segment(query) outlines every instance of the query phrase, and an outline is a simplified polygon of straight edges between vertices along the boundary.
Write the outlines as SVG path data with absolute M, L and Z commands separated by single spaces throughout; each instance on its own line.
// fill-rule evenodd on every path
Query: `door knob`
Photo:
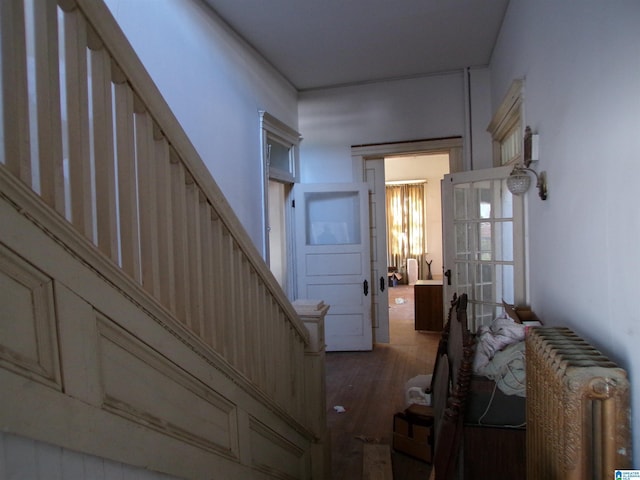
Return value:
M 366 280 L 364 280 L 363 285 L 364 295 L 367 296 L 368 294 L 369 288 L 368 281 Z
M 451 270 L 449 269 L 444 272 L 445 277 L 447 277 L 447 285 L 451 285 Z

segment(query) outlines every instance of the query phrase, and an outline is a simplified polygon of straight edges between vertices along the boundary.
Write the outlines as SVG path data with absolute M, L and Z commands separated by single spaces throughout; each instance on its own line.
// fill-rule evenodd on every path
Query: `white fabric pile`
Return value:
M 505 314 L 495 319 L 489 326 L 483 326 L 478 329 L 476 349 L 473 368 L 474 374 L 485 376 L 495 381 L 498 387 L 506 395 L 526 396 L 525 371 L 525 355 L 524 348 L 525 326 L 516 322 Z
M 427 388 L 431 387 L 432 374 L 420 375 L 413 377 L 406 382 L 405 387 L 405 402 L 407 407 L 413 404 L 425 405 L 427 406 L 431 405 L 431 397 L 430 393 L 426 393 Z

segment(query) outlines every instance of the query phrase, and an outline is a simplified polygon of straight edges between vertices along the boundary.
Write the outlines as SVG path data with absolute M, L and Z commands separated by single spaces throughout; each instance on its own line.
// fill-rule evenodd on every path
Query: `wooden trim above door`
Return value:
M 463 143 L 462 137 L 451 137 L 441 139 L 425 140 L 378 144 L 358 145 L 351 146 L 352 161 L 354 180 L 358 181 L 363 178 L 363 161 L 376 158 L 384 158 L 385 156 L 409 154 L 428 154 L 445 153 L 449 154 L 449 161 L 450 173 L 455 173 L 463 171 L 463 157 L 462 153 Z

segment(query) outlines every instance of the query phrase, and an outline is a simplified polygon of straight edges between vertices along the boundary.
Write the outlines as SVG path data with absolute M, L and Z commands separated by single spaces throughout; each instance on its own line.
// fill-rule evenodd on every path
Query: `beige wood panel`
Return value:
M 114 111 L 116 143 L 119 218 L 120 234 L 121 266 L 136 282 L 141 283 L 138 218 L 137 201 L 134 125 L 133 126 L 134 93 L 119 69 L 114 66 L 112 70 L 114 85 Z
M 61 382 L 58 362 L 56 329 L 52 279 L 0 244 L 0 366 L 4 367 L 30 378 L 56 388 L 61 388 Z
M 93 239 L 92 196 L 91 165 L 90 161 L 88 92 L 87 41 L 87 24 L 84 16 L 77 10 L 63 14 L 64 56 L 65 97 L 67 102 L 64 106 L 67 120 L 65 133 L 68 159 L 69 163 L 70 205 L 71 220 L 80 233 L 89 239 Z
M 137 181 L 139 209 L 140 241 L 142 247 L 140 251 L 141 260 L 141 278 L 143 287 L 157 299 L 160 295 L 160 288 L 158 240 L 159 235 L 158 222 L 157 191 L 158 179 L 156 172 L 156 163 L 153 156 L 155 152 L 153 136 L 153 121 L 137 97 L 134 103 L 136 107 L 136 112 L 134 116 L 136 137 Z
M 10 172 L 22 181 L 31 186 L 32 182 L 32 173 L 30 157 L 29 118 L 25 32 L 24 11 L 24 5 L 22 0 L 9 0 L 0 2 L 0 56 L 2 60 L 2 82 L 3 94 L 2 111 L 3 119 L 2 123 L 3 133 L 2 157 L 1 162 L 6 165 Z
M 64 393 L 101 408 L 104 394 L 98 376 L 98 333 L 93 306 L 58 281 L 55 290 L 55 299 L 59 319 L 58 326 L 60 341 L 60 354 L 62 370 L 65 374 Z
M 40 185 L 40 192 L 45 202 L 56 210 L 59 214 L 64 215 L 64 188 L 62 142 L 62 129 L 60 97 L 59 58 L 59 40 L 56 2 L 50 1 L 32 2 L 33 14 L 33 45 L 35 60 L 35 88 L 38 101 L 35 106 L 36 113 L 32 123 L 37 123 L 38 162 Z
M 257 470 L 263 472 L 271 477 L 283 479 L 302 478 L 306 478 L 305 452 L 298 447 L 293 443 L 254 418 L 250 418 L 251 440 L 251 459 L 253 467 Z
M 53 444 L 63 448 L 111 459 L 120 462 L 189 479 L 209 478 L 212 472 L 219 472 L 227 478 L 250 478 L 254 475 L 250 465 L 242 464 L 223 455 L 202 449 L 175 437 L 146 428 L 123 417 L 98 408 L 33 381 L 25 388 L 25 378 L 0 368 L 0 383 L 4 387 L 0 396 L 0 418 L 4 431 Z
M 177 318 L 186 324 L 191 314 L 188 278 L 189 280 L 188 245 L 188 239 L 186 223 L 186 177 L 185 170 L 172 149 L 170 154 L 171 162 L 170 168 L 172 207 L 174 260 L 176 311 Z
M 179 478 L 152 471 L 142 467 L 135 467 L 98 456 L 90 455 L 61 448 L 52 444 L 38 441 L 20 436 L 0 432 L 0 463 L 6 470 L 0 468 L 0 472 L 9 471 L 15 477 L 23 478 L 31 480 L 78 480 L 86 478 L 105 480 L 121 480 L 125 478 L 132 480 L 179 480 Z
M 20 260 L 17 271 L 7 261 L 1 271 L 4 354 L 0 367 L 3 388 L 0 423 L 9 430 L 72 448 L 198 479 L 216 470 L 230 478 L 248 477 L 254 468 L 251 453 L 262 454 L 263 445 L 253 449 L 250 417 L 274 435 L 262 435 L 265 450 L 288 462 L 291 457 L 277 453 L 283 438 L 305 457 L 316 448 L 317 434 L 308 421 L 310 409 L 317 421 L 325 417 L 304 389 L 314 371 L 306 362 L 308 334 L 198 156 L 141 65 L 102 1 L 86 0 L 28 2 L 9 0 L 0 4 L 2 75 L 3 155 L 0 168 L 0 245 Z M 274 468 L 280 472 L 299 471 L 297 460 Z M 35 70 L 25 67 L 35 60 Z
M 215 266 L 213 262 L 212 247 L 212 222 L 211 207 L 207 201 L 205 200 L 199 202 L 198 218 L 202 241 L 201 245 L 202 279 L 202 318 L 203 322 L 201 336 L 207 344 L 215 348 L 217 344 L 216 341 L 215 322 L 211 320 L 215 318 L 214 284 Z
M 135 465 L 144 465 L 185 478 L 202 478 L 212 471 L 224 472 L 231 478 L 245 478 L 266 465 L 262 459 L 257 467 L 249 456 L 244 464 L 238 461 L 242 449 L 267 460 L 282 449 L 281 444 L 270 446 L 269 442 L 287 438 L 287 447 L 307 455 L 311 445 L 308 433 L 286 420 L 281 411 L 259 393 L 239 386 L 246 380 L 229 370 L 225 372 L 215 366 L 215 356 L 197 352 L 197 343 L 188 344 L 187 336 L 178 339 L 178 332 L 168 319 L 155 318 L 137 302 L 126 296 L 58 243 L 2 201 L 0 205 L 0 221 L 12 228 L 1 232 L 0 241 L 7 241 L 29 260 L 21 260 L 26 270 L 34 262 L 44 267 L 33 283 L 47 285 L 46 271 L 55 272 L 55 278 L 48 281 L 55 294 L 55 302 L 59 319 L 60 355 L 64 392 L 32 381 L 25 389 L 25 377 L 5 368 L 0 368 L 0 382 L 4 387 L 0 402 L 0 421 L 8 431 Z M 250 415 L 275 435 L 261 438 L 256 446 L 248 422 L 241 422 L 240 417 Z M 283 392 L 282 397 L 291 396 L 297 377 L 293 374 Z M 289 461 L 290 452 L 277 457 Z M 281 470 L 288 470 L 291 465 L 276 465 Z M 294 470 L 300 467 L 296 455 Z M 286 351 L 282 358 L 295 354 Z M 33 231 L 25 236 L 25 229 Z
M 238 449 L 234 404 L 185 373 L 161 355 L 151 349 L 103 316 L 98 314 L 98 352 L 99 376 L 103 392 L 103 402 L 106 409 L 133 421 L 160 431 L 165 434 L 208 450 L 236 458 Z
M 176 297 L 174 251 L 173 226 L 173 208 L 171 190 L 171 170 L 169 145 L 167 140 L 157 126 L 154 124 L 154 159 L 157 178 L 156 193 L 156 204 L 158 219 L 158 265 L 160 285 L 160 302 L 172 312 L 176 313 Z
M 191 307 L 191 312 L 188 321 L 188 325 L 193 332 L 200 336 L 203 329 L 204 320 L 203 315 L 202 263 L 202 257 L 201 226 L 198 218 L 199 212 L 200 192 L 192 177 L 187 177 L 185 208 L 186 208 L 187 251 L 189 295 L 189 303 Z

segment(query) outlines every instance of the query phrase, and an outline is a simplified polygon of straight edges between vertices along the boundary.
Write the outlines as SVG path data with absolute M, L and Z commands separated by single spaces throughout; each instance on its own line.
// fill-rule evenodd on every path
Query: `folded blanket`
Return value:
M 526 385 L 525 342 L 521 341 L 510 345 L 495 354 L 492 360 L 478 373 L 487 377 L 496 382 L 498 388 L 507 395 L 526 396 Z
M 477 343 L 473 366 L 474 374 L 485 376 L 495 381 L 498 387 L 504 394 L 526 396 L 525 381 L 525 359 L 524 348 L 525 326 L 516 322 L 505 314 L 495 319 L 489 326 L 483 326 L 479 328 L 476 339 Z
M 477 373 L 486 366 L 496 353 L 508 345 L 524 340 L 525 336 L 525 329 L 524 325 L 516 323 L 510 318 L 505 315 L 497 318 L 488 326 L 481 326 L 478 330 L 476 339 L 477 341 L 473 367 L 474 373 Z

